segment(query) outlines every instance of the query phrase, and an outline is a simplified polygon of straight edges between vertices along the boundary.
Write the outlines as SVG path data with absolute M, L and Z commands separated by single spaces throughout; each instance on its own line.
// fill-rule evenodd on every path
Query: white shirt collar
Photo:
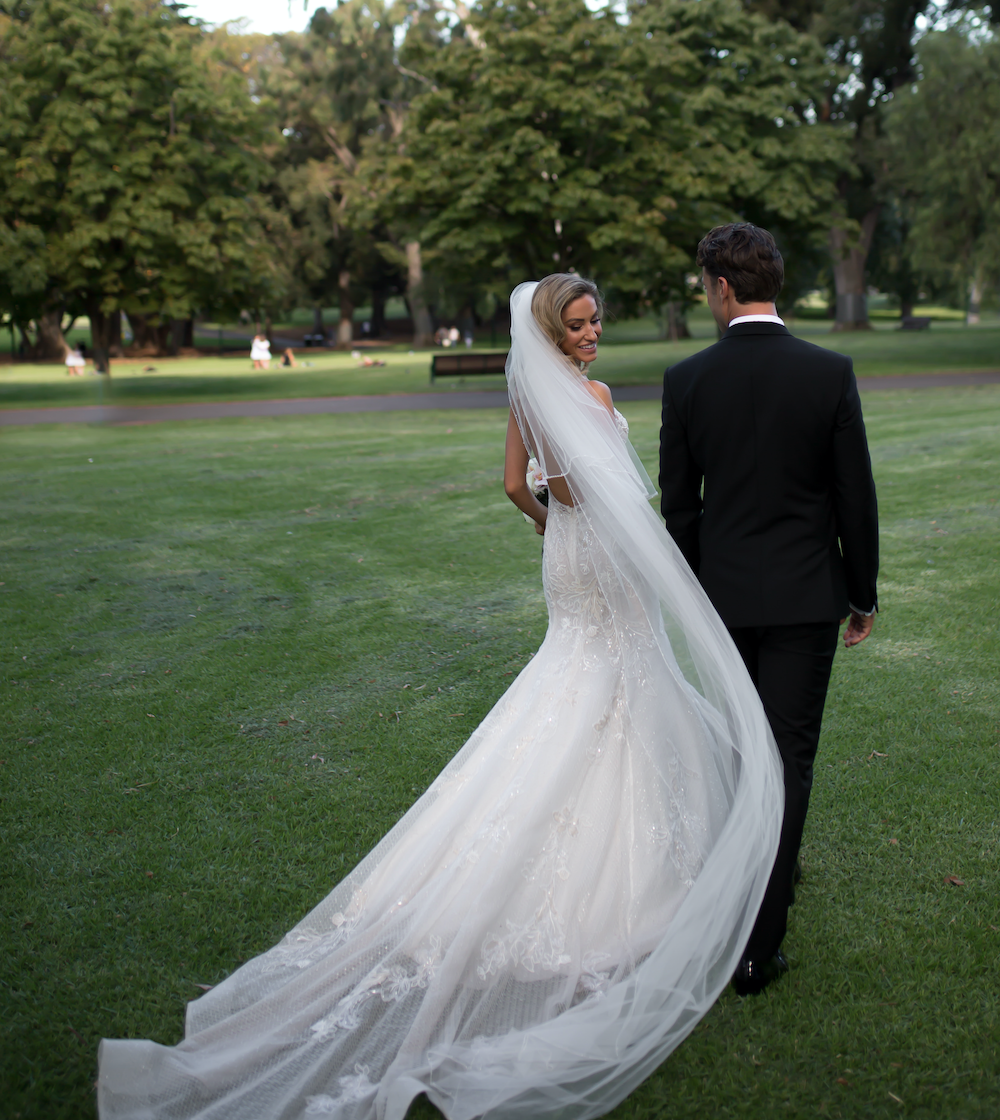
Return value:
M 728 327 L 749 323 L 759 322 L 768 323 L 784 326 L 784 320 L 775 315 L 759 314 L 757 315 L 751 315 L 741 316 L 733 319 L 729 322 Z

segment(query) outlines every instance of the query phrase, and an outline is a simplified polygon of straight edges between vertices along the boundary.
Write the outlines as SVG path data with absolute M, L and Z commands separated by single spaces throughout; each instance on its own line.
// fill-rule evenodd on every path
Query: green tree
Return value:
M 869 326 L 865 294 L 869 254 L 877 237 L 881 247 L 879 271 L 884 281 L 896 276 L 907 291 L 906 271 L 885 270 L 885 253 L 901 229 L 892 205 L 884 216 L 889 228 L 877 231 L 892 190 L 885 175 L 883 136 L 884 114 L 896 91 L 904 89 L 913 81 L 916 42 L 922 22 L 966 6 L 959 0 L 746 0 L 749 8 L 814 35 L 846 77 L 820 107 L 820 116 L 843 127 L 851 146 L 851 166 L 843 170 L 838 181 L 838 204 L 827 236 L 836 298 L 835 330 L 865 329 Z
M 305 34 L 279 36 L 281 63 L 265 71 L 264 88 L 277 104 L 286 139 L 277 180 L 295 231 L 297 264 L 307 297 L 317 310 L 335 297 L 341 313 L 336 336 L 340 345 L 350 345 L 355 299 L 372 298 L 376 334 L 383 324 L 386 295 L 404 286 L 405 251 L 393 245 L 393 231 L 387 226 L 379 203 L 384 182 L 370 173 L 373 154 L 399 134 L 414 79 L 399 66 L 397 39 L 414 18 L 404 5 L 362 0 L 347 0 L 333 9 L 317 9 Z M 419 292 L 410 292 L 418 306 L 413 317 L 419 318 Z M 427 342 L 429 320 L 417 341 Z
M 884 200 L 866 264 L 865 274 L 867 279 L 881 291 L 894 294 L 899 299 L 901 318 L 907 318 L 913 314 L 913 307 L 920 290 L 920 280 L 912 265 L 911 255 L 909 206 L 900 196 L 891 194 Z
M 968 294 L 968 320 L 977 323 L 984 286 L 1000 276 L 1000 119 L 1000 39 L 968 37 L 973 23 L 926 36 L 919 45 L 920 80 L 897 93 L 887 113 L 888 150 L 893 183 L 907 201 L 911 225 L 909 247 L 915 270 L 934 280 L 951 280 Z
M 746 12 L 736 0 L 657 0 L 633 5 L 625 22 L 607 10 L 589 11 L 581 0 L 532 1 L 475 7 L 454 28 L 446 45 L 410 49 L 408 64 L 422 79 L 423 91 L 413 100 L 400 155 L 391 171 L 397 208 L 421 219 L 421 241 L 450 274 L 504 296 L 517 281 L 568 267 L 599 278 L 623 307 L 652 306 L 686 297 L 695 244 L 710 225 L 745 214 L 807 230 L 824 220 L 843 150 L 835 130 L 810 124 L 816 101 L 837 83 L 815 40 Z
M 117 0 L 113 6 L 90 0 L 21 0 L 0 41 L 0 87 L 4 108 L 0 123 L 0 236 L 16 250 L 0 264 L 0 287 L 17 315 L 89 314 L 96 360 L 105 362 L 122 309 L 139 319 L 185 320 L 197 309 L 255 307 L 279 297 L 284 284 L 282 254 L 273 245 L 279 222 L 258 191 L 270 168 L 261 153 L 271 137 L 243 77 L 216 57 L 202 29 L 182 15 L 180 7 L 147 0 Z
M 734 218 L 747 218 L 774 231 L 786 258 L 786 283 L 782 299 L 790 303 L 812 283 L 837 177 L 848 164 L 847 146 L 837 129 L 818 120 L 820 107 L 839 83 L 839 74 L 813 39 L 780 22 L 774 23 L 725 0 L 692 4 L 679 0 L 648 0 L 633 7 L 633 23 L 645 53 L 635 70 L 647 74 L 648 119 L 659 146 L 659 173 L 671 186 L 669 197 L 676 202 L 674 240 L 693 258 L 695 245 L 710 224 Z

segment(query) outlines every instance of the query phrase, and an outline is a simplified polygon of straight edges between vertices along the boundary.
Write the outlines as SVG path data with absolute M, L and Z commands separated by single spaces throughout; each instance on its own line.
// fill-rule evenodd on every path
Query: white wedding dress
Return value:
M 536 655 L 432 786 L 358 867 L 284 939 L 188 1007 L 185 1040 L 173 1049 L 145 1041 L 103 1041 L 97 1097 L 102 1120 L 292 1120 L 319 1116 L 400 1120 L 414 1096 L 423 1092 L 452 1120 L 476 1117 L 597 1116 L 616 1104 L 687 1035 L 729 979 L 750 930 L 775 852 L 781 813 L 781 775 L 759 703 L 724 633 L 675 553 L 670 554 L 683 586 L 671 610 L 643 572 L 642 547 L 603 534 L 597 493 L 568 507 L 551 500 L 542 556 L 549 629 Z M 628 449 L 621 419 L 608 419 L 603 435 Z M 664 626 L 675 628 L 687 665 L 682 671 Z M 706 657 L 722 660 L 725 672 L 706 671 Z M 633 511 L 649 508 L 640 485 Z M 691 645 L 691 622 L 708 631 Z

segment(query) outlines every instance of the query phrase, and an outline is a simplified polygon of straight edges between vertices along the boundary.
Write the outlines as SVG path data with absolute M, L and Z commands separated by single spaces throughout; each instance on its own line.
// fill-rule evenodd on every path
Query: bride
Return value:
M 783 802 L 779 763 L 761 705 L 723 625 L 647 502 L 653 488 L 627 440 L 627 427 L 604 386 L 585 377 L 601 332 L 597 286 L 575 275 L 554 275 L 514 290 L 507 374 L 511 407 L 505 467 L 506 492 L 544 533 L 543 576 L 550 625 L 539 651 L 431 787 L 351 874 L 278 944 L 188 1006 L 184 1041 L 172 1049 L 147 1041 L 102 1041 L 97 1101 L 102 1120 L 285 1120 L 316 1116 L 399 1119 L 422 1092 L 451 1120 L 600 1116 L 621 1100 L 687 1036 L 730 979 L 753 925 L 777 846 Z M 530 451 L 548 478 L 549 506 L 542 506 L 524 481 Z

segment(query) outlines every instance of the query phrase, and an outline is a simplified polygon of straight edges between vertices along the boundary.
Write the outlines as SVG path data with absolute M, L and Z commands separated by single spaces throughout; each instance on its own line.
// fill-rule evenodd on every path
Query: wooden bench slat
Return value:
M 443 376 L 490 374 L 505 373 L 507 352 L 467 352 L 465 353 L 453 353 L 435 354 L 432 358 L 430 379 L 432 384 L 436 377 Z

